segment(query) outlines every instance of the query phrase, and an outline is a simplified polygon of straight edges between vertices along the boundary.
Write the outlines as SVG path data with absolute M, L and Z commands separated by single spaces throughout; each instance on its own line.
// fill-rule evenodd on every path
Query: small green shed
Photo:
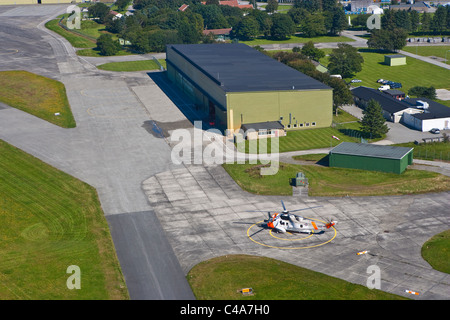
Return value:
M 342 142 L 342 143 L 332 149 L 329 154 L 329 167 L 335 167 L 361 169 L 365 170 L 387 172 L 401 174 L 413 161 L 413 148 L 359 143 Z
M 393 66 L 406 65 L 406 56 L 400 55 L 396 54 L 398 55 L 384 55 L 385 59 L 384 63 L 389 66 Z

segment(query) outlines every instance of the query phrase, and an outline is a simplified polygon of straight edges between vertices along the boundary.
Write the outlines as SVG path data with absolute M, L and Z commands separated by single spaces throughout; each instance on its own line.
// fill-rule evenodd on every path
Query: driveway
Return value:
M 422 138 L 434 138 L 437 136 L 429 132 L 423 132 L 416 130 L 410 128 L 401 123 L 394 123 L 389 121 L 385 121 L 389 129 L 385 139 L 374 143 L 377 144 L 383 144 L 387 145 L 392 144 L 402 143 L 418 141 L 419 142 L 423 142 Z M 341 107 L 345 111 L 361 120 L 363 116 L 362 109 L 354 105 L 346 105 Z M 450 135 L 450 130 L 445 131 Z

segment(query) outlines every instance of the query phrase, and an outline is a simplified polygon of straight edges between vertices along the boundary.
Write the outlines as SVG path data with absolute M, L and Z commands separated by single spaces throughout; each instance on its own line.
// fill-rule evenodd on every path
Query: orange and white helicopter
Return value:
M 289 211 L 286 208 L 282 200 L 281 202 L 283 207 L 282 213 L 276 213 L 272 214 L 268 211 L 268 219 L 264 220 L 264 223 L 257 225 L 262 228 L 262 229 L 254 233 L 252 236 L 257 233 L 265 229 L 270 229 L 282 233 L 290 232 L 295 233 L 305 233 L 309 234 L 313 233 L 318 234 L 324 233 L 328 229 L 332 227 L 337 224 L 337 221 L 331 220 L 327 223 L 324 224 L 316 222 L 314 220 L 290 213 L 315 208 L 321 206 L 312 207 L 308 208 Z

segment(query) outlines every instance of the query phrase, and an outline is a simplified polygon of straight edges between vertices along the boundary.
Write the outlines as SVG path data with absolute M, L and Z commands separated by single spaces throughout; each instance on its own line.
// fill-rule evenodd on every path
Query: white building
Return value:
M 422 99 L 409 99 L 405 101 L 414 100 L 416 101 L 416 108 L 421 111 L 413 114 L 405 113 L 403 115 L 403 122 L 407 125 L 423 132 L 429 131 L 434 128 L 437 128 L 441 130 L 445 130 L 450 129 L 450 108 L 428 99 L 420 98 Z
M 423 132 L 429 131 L 434 128 L 442 130 L 450 129 L 450 108 L 427 98 L 411 98 L 397 99 L 388 94 L 379 91 L 374 89 L 361 86 L 351 90 L 354 97 L 355 104 L 364 109 L 369 101 L 373 99 L 381 105 L 383 112 L 383 116 L 389 121 L 396 123 L 400 122 L 410 127 Z

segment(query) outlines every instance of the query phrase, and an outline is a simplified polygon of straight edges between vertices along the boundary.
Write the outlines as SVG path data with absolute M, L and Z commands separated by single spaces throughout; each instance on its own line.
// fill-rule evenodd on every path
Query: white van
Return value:
M 385 85 L 381 86 L 377 89 L 381 91 L 388 90 L 390 89 L 390 86 L 388 85 Z

